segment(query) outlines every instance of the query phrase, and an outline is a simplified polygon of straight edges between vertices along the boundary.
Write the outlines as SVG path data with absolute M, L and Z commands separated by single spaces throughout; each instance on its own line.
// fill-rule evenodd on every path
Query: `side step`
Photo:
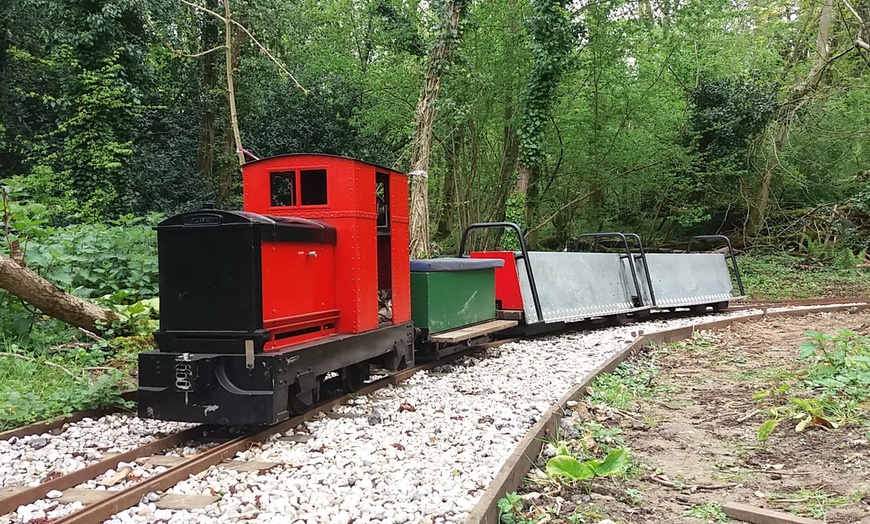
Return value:
M 492 333 L 517 326 L 518 322 L 514 320 L 493 320 L 483 323 L 464 327 L 456 330 L 430 335 L 427 341 L 438 343 L 454 343 Z

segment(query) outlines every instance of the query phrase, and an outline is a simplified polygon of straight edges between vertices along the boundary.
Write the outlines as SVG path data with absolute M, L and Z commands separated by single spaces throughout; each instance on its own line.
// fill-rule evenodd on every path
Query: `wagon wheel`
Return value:
M 367 363 L 356 363 L 341 369 L 340 373 L 341 385 L 343 390 L 348 393 L 352 393 L 361 389 L 370 376 L 370 365 Z

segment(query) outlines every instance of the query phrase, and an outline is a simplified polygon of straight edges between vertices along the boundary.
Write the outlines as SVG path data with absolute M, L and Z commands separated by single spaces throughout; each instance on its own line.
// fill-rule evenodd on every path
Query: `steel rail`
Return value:
M 192 475 L 196 475 L 210 467 L 233 457 L 236 453 L 248 449 L 251 445 L 265 441 L 271 436 L 291 429 L 321 413 L 343 404 L 357 395 L 366 395 L 388 386 L 397 384 L 409 378 L 418 372 L 430 369 L 483 348 L 496 346 L 511 340 L 506 340 L 473 347 L 453 354 L 441 359 L 396 372 L 391 373 L 386 377 L 370 382 L 355 393 L 340 396 L 321 402 L 305 413 L 291 418 L 276 425 L 257 429 L 210 449 L 163 472 L 117 492 L 104 499 L 67 516 L 55 520 L 55 524 L 89 524 L 106 520 L 114 515 L 139 503 L 148 492 L 163 491 Z
M 286 431 L 322 413 L 346 402 L 353 396 L 369 394 L 386 386 L 398 384 L 420 371 L 428 370 L 481 349 L 497 346 L 518 339 L 510 338 L 472 347 L 437 360 L 392 373 L 381 379 L 370 382 L 354 394 L 335 397 L 315 405 L 307 412 L 275 425 L 255 430 L 210 449 L 161 473 L 137 483 L 79 511 L 56 520 L 57 523 L 90 523 L 104 520 L 136 504 L 149 492 L 166 490 L 181 481 L 229 458 L 253 444 L 265 441 L 272 435 Z M 0 515 L 15 511 L 21 505 L 28 504 L 45 497 L 49 491 L 69 489 L 96 477 L 117 466 L 118 462 L 132 462 L 203 436 L 204 426 L 198 426 L 157 440 L 140 447 L 103 460 L 34 487 L 0 498 Z M 763 313 L 710 322 L 708 325 L 727 324 L 770 316 L 807 314 L 820 311 L 838 311 L 848 309 L 853 305 L 865 310 L 870 302 L 870 297 L 844 299 L 816 299 L 750 302 L 742 302 L 723 311 L 737 311 L 747 309 L 764 309 Z M 823 308 L 767 313 L 768 307 L 830 306 Z M 698 314 L 690 312 L 675 312 L 668 315 L 654 315 L 660 318 Z M 91 411 L 75 414 L 78 421 Z
M 50 480 L 37 486 L 28 488 L 0 499 L 0 516 L 15 511 L 19 506 L 32 503 L 45 497 L 49 491 L 56 490 L 60 491 L 71 488 L 98 476 L 117 466 L 119 462 L 131 462 L 143 457 L 155 454 L 201 436 L 203 431 L 203 426 L 197 426 L 156 440 L 139 447 L 99 461 L 80 469 Z

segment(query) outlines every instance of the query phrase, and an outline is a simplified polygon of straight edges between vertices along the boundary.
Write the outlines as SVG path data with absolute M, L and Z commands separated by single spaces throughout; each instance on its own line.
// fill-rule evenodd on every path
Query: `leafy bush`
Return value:
M 51 281 L 84 298 L 106 297 L 110 303 L 132 303 L 155 296 L 157 292 L 157 273 L 156 236 L 149 226 L 158 220 L 158 216 L 137 217 L 126 215 L 108 225 L 98 224 L 74 225 L 56 229 L 28 245 L 26 258 L 29 267 Z
M 9 243 L 17 242 L 29 268 L 69 292 L 117 309 L 127 323 L 134 324 L 132 332 L 144 332 L 152 327 L 148 321 L 156 311 L 156 304 L 151 303 L 157 294 L 158 276 L 158 264 L 156 254 L 156 236 L 150 226 L 161 218 L 155 214 L 140 217 L 125 215 L 107 224 L 83 224 L 54 227 L 49 225 L 50 213 L 45 206 L 33 202 L 19 178 L 2 181 L 2 212 L 9 224 L 8 242 L 0 246 L 0 254 L 9 254 Z M 18 337 L 30 334 L 35 320 L 35 311 L 4 291 L 0 291 L 0 304 L 3 308 L 0 314 L 0 332 Z M 49 328 L 48 339 L 55 340 L 54 334 L 62 334 L 68 338 L 67 328 L 49 319 L 43 327 Z
M 843 330 L 832 335 L 817 331 L 806 331 L 805 334 L 811 338 L 800 345 L 799 357 L 809 361 L 809 375 L 806 381 L 810 387 L 821 392 L 822 398 L 843 397 L 853 399 L 859 402 L 866 400 L 870 386 L 870 337 Z
M 762 442 L 768 439 L 780 422 L 789 419 L 798 421 L 794 431 L 801 432 L 813 425 L 833 429 L 855 420 L 860 412 L 858 405 L 867 399 L 870 386 L 870 337 L 842 330 L 832 335 L 817 331 L 805 331 L 806 336 L 811 337 L 800 346 L 799 358 L 807 361 L 806 378 L 797 384 L 817 398 L 784 398 L 786 393 L 793 389 L 788 383 L 769 390 L 757 392 L 753 395 L 753 400 L 774 399 L 776 405 L 768 408 L 769 418 L 757 429 L 757 439 Z

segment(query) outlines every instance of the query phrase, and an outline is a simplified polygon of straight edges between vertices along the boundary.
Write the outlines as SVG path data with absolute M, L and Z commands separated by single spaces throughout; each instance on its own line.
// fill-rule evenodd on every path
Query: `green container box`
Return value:
M 494 268 L 458 271 L 411 272 L 412 317 L 415 327 L 426 329 L 431 333 L 439 333 L 463 326 L 479 323 L 496 318 L 495 303 L 495 285 Z

